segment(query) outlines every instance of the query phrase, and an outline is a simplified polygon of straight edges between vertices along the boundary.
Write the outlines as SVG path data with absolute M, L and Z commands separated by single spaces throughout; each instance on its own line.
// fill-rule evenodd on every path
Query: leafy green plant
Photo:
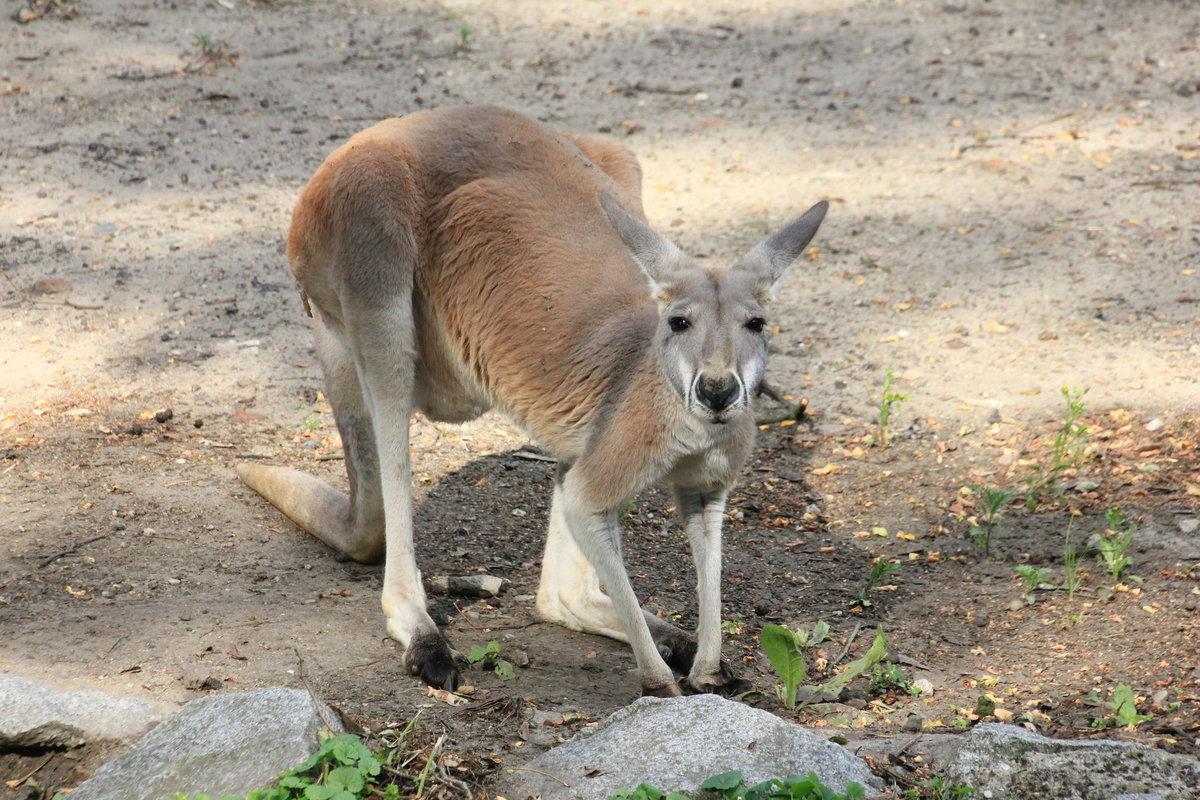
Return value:
M 789 710 L 795 710 L 797 690 L 806 678 L 806 665 L 798 646 L 813 646 L 827 638 L 828 626 L 819 621 L 812 632 L 793 632 L 783 626 L 773 625 L 764 626 L 760 636 L 760 642 L 770 662 L 781 679 L 781 684 L 775 687 L 776 694 Z M 866 672 L 886 657 L 888 649 L 883 627 L 879 626 L 873 643 L 864 656 L 851 662 L 839 673 L 828 681 L 813 688 L 809 700 L 836 695 L 850 681 Z
M 1026 581 L 1025 598 L 1030 603 L 1035 602 L 1034 591 L 1044 584 L 1058 586 L 1054 582 L 1047 580 L 1052 571 L 1049 567 L 1036 567 L 1026 564 L 1014 566 L 1014 571 Z
M 885 658 L 888 652 L 887 640 L 882 625 L 877 627 L 876 635 L 867 653 L 862 657 L 851 662 L 839 673 L 834 678 L 818 687 L 818 693 L 834 692 L 838 691 L 852 680 L 865 672 Z
M 803 647 L 814 647 L 824 642 L 831 640 L 830 627 L 824 620 L 818 620 L 813 626 L 811 631 L 802 627 L 797 629 L 794 633 L 797 644 Z
M 1132 560 L 1126 554 L 1137 526 L 1131 524 L 1126 527 L 1126 517 L 1117 507 L 1113 507 L 1106 514 L 1107 531 L 1096 531 L 1100 536 L 1097 559 L 1100 564 L 1112 577 L 1115 582 L 1120 582 L 1121 574 L 1132 564 Z
M 987 555 L 990 551 L 990 541 L 993 533 L 1000 523 L 1002 516 L 1002 508 L 1014 497 L 1015 491 L 980 487 L 974 485 L 969 487 L 980 496 L 981 504 L 978 520 L 981 524 L 970 528 L 970 536 L 973 543 Z
M 730 620 L 726 620 L 722 621 L 721 626 L 722 630 L 725 634 L 732 635 L 740 634 L 743 630 L 745 625 L 745 618 L 743 614 L 739 612 L 735 612 Z
M 1121 682 L 1114 690 L 1112 700 L 1106 704 L 1114 713 L 1108 717 L 1090 721 L 1093 727 L 1106 727 L 1111 723 L 1115 723 L 1121 726 L 1133 728 L 1142 723 L 1152 719 L 1153 715 L 1145 715 L 1137 713 L 1137 699 L 1131 688 Z
M 891 443 L 891 438 L 888 431 L 891 417 L 900 404 L 910 399 L 908 395 L 892 391 L 896 375 L 890 365 L 886 370 L 884 382 L 877 408 L 878 412 L 879 444 L 884 447 L 889 447 Z
M 774 688 L 776 695 L 788 710 L 796 710 L 796 690 L 806 677 L 806 666 L 803 655 L 799 651 L 794 633 L 786 627 L 778 625 L 768 625 L 763 627 L 760 636 L 760 644 L 782 682 Z
M 785 779 L 772 779 L 750 787 L 745 786 L 741 771 L 731 771 L 712 776 L 701 784 L 700 788 L 714 793 L 722 800 L 863 800 L 866 796 L 862 786 L 854 782 L 849 782 L 844 793 L 838 793 L 821 783 L 816 774 L 811 772 L 806 777 L 790 776 Z M 663 792 L 645 783 L 632 790 L 624 789 L 611 796 L 608 800 L 687 800 L 684 795 Z
M 869 688 L 870 695 L 886 695 L 890 690 L 905 694 L 915 694 L 919 693 L 914 687 L 901 668 L 893 663 L 884 662 L 873 665 Z
M 469 46 L 469 40 L 475 31 L 470 25 L 463 21 L 459 26 L 459 35 L 460 39 L 459 48 L 461 50 L 467 50 Z
M 278 779 L 277 786 L 250 792 L 245 800 L 357 800 L 365 796 L 363 791 L 370 791 L 372 796 L 388 798 L 399 798 L 398 788 L 394 786 L 378 787 L 376 780 L 384 765 L 354 734 L 345 734 L 323 740 L 317 751 L 299 767 L 282 773 Z M 192 800 L 211 800 L 208 794 L 193 795 Z M 186 800 L 186 796 L 178 793 L 177 800 Z M 220 800 L 238 800 L 227 795 Z
M 187 55 L 188 61 L 184 68 L 185 72 L 209 72 L 214 71 L 224 65 L 236 67 L 238 54 L 229 51 L 229 43 L 222 40 L 216 40 L 207 32 L 193 34 L 193 42 L 194 50 Z
M 871 571 L 868 576 L 866 583 L 857 596 L 855 600 L 866 608 L 872 605 L 869 597 L 869 593 L 882 585 L 885 579 L 893 573 L 899 570 L 899 564 L 890 562 L 886 557 L 880 556 L 873 562 Z
M 486 645 L 473 645 L 466 657 L 470 665 L 485 668 L 491 668 L 495 675 L 502 680 L 509 680 L 515 677 L 515 671 L 512 664 L 508 661 L 499 657 L 502 649 L 500 644 L 496 640 L 492 640 Z
M 1033 511 L 1041 497 L 1048 492 L 1061 493 L 1060 479 L 1067 470 L 1078 467 L 1085 457 L 1088 440 L 1086 426 L 1078 421 L 1083 416 L 1086 406 L 1084 399 L 1090 388 L 1072 390 L 1062 386 L 1061 391 L 1066 403 L 1062 424 L 1050 444 L 1050 458 L 1048 464 L 1034 464 L 1026 480 L 1027 488 L 1025 502 L 1027 509 Z
M 301 429 L 305 432 L 312 432 L 317 430 L 321 424 L 321 420 L 319 417 L 309 416 L 302 420 L 301 425 Z

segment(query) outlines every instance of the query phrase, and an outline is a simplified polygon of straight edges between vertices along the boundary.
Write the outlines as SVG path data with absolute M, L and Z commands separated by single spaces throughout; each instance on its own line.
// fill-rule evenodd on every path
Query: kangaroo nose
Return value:
M 731 376 L 715 377 L 701 376 L 697 383 L 696 391 L 697 397 L 703 405 L 714 411 L 721 411 L 728 407 L 735 399 L 738 393 L 738 384 Z

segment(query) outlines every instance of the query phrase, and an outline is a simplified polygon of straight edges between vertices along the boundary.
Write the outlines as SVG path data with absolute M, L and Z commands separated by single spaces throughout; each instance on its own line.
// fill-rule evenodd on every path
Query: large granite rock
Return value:
M 51 688 L 18 676 L 0 674 L 0 750 L 16 748 L 69 748 L 99 740 L 131 741 L 167 714 L 165 709 L 144 699 L 133 697 L 118 697 L 97 691 L 64 691 Z
M 764 711 L 710 695 L 664 699 L 643 698 L 618 711 L 595 728 L 586 729 L 570 741 L 538 757 L 501 780 L 495 792 L 512 800 L 523 800 L 530 795 L 557 800 L 604 800 L 621 788 L 632 788 L 644 782 L 666 791 L 693 792 L 710 776 L 735 769 L 742 772 L 747 786 L 766 780 L 815 772 L 824 784 L 840 792 L 852 780 L 875 792 L 883 786 L 862 761 L 835 744 Z
M 242 693 L 209 696 L 190 701 L 122 755 L 102 766 L 70 795 L 73 800 L 174 800 L 176 793 L 244 796 L 248 791 L 264 787 L 281 772 L 299 765 L 319 746 L 318 733 L 330 722 L 339 734 L 342 728 L 335 714 L 327 708 L 318 710 L 308 692 L 276 688 Z
M 927 737 L 909 750 L 925 754 L 934 772 L 946 781 L 974 787 L 979 797 L 989 800 L 1025 800 L 1029 798 L 1052 798 L 1056 800 L 1116 800 L 1123 797 L 1144 800 L 1187 800 L 1200 797 L 1200 760 L 1166 752 L 1135 743 L 1106 740 L 1056 740 L 1041 736 L 1020 726 L 989 723 L 976 726 L 969 734 Z

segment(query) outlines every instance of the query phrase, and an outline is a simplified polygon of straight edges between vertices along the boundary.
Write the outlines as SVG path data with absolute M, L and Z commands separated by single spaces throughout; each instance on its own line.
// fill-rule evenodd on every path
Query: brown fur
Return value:
M 295 210 L 288 248 L 289 263 L 312 310 L 317 343 L 347 455 L 350 498 L 300 473 L 257 465 L 239 466 L 243 479 L 316 536 L 362 560 L 376 559 L 387 547 L 383 602 L 391 633 L 409 648 L 407 664 L 427 681 L 451 687 L 458 680 L 425 607 L 412 555 L 407 416 L 416 409 L 437 420 L 464 421 L 495 406 L 551 451 L 564 467 L 552 515 L 547 557 L 568 581 L 543 579 L 538 608 L 564 624 L 628 639 L 634 647 L 646 693 L 678 692 L 651 639 L 693 665 L 689 681 L 698 688 L 729 684 L 730 672 L 719 663 L 719 542 L 723 500 L 751 446 L 754 430 L 748 395 L 765 364 L 766 339 L 743 328 L 761 312 L 761 299 L 816 230 L 825 207 L 815 209 L 752 252 L 730 277 L 700 270 L 645 225 L 640 199 L 640 169 L 631 152 L 616 143 L 554 131 L 517 114 L 496 108 L 456 107 L 385 121 L 358 134 L 328 157 L 306 187 Z M 675 484 L 701 582 L 702 625 L 697 647 L 680 647 L 688 635 L 652 617 L 643 621 L 621 565 L 614 510 L 632 494 L 664 476 Z M 697 407 L 693 377 L 709 371 L 717 385 L 739 389 L 731 409 Z M 693 336 L 678 347 L 664 325 L 667 309 L 699 316 Z M 608 585 L 613 601 L 598 593 L 600 578 Z

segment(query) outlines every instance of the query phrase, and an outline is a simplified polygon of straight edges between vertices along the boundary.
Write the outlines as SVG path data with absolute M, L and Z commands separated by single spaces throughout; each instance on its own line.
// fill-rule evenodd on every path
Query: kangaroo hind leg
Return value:
M 378 563 L 384 558 L 384 521 L 373 429 L 358 380 L 351 352 L 325 325 L 318 314 L 314 319 L 313 329 L 318 357 L 325 375 L 325 392 L 331 403 L 342 441 L 350 488 L 349 496 L 313 476 L 293 469 L 249 463 L 238 464 L 237 471 L 242 480 L 305 530 L 336 550 L 362 563 Z

